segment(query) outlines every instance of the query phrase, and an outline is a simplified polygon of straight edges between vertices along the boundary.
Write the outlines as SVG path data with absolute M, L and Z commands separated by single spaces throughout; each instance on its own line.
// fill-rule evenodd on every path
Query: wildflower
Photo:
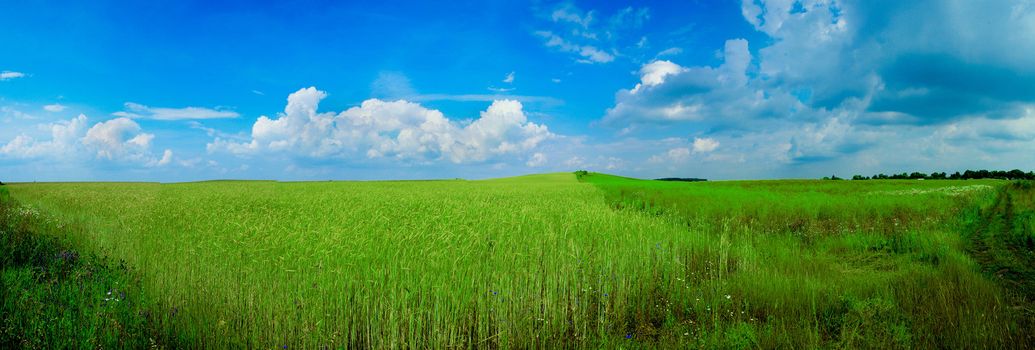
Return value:
M 730 298 L 731 300 L 731 295 L 727 295 L 729 294 L 725 295 L 725 298 L 729 300 Z
M 630 339 L 632 338 L 632 334 L 631 333 L 627 333 L 625 337 L 626 339 Z

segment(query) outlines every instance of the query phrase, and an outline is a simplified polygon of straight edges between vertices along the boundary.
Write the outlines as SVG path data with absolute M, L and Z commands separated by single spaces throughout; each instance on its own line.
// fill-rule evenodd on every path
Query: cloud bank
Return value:
M 49 131 L 49 139 L 37 140 L 24 133 L 17 136 L 0 148 L 0 158 L 13 159 L 55 161 L 62 162 L 87 160 L 91 159 L 106 162 L 115 165 L 134 167 L 145 167 L 162 166 L 171 162 L 173 156 L 171 150 L 165 149 L 161 157 L 155 156 L 151 151 L 151 146 L 154 135 L 143 131 L 139 124 L 127 118 L 118 118 L 97 123 L 88 128 L 87 116 L 81 114 L 70 120 L 41 125 L 40 127 Z
M 460 122 L 449 119 L 439 111 L 406 100 L 386 101 L 374 98 L 364 101 L 358 106 L 339 112 L 319 112 L 318 107 L 327 94 L 313 87 L 299 90 L 289 96 L 284 111 L 275 118 L 262 116 L 252 125 L 250 141 L 238 142 L 218 137 L 206 146 L 210 153 L 228 153 L 241 156 L 253 156 L 263 154 L 281 154 L 294 157 L 347 159 L 390 159 L 417 163 L 448 162 L 457 164 L 488 161 L 504 157 L 524 158 L 546 141 L 556 137 L 546 126 L 529 122 L 520 102 L 513 100 L 496 100 L 472 122 Z M 545 161 L 542 157 L 530 158 L 530 164 L 539 164 Z

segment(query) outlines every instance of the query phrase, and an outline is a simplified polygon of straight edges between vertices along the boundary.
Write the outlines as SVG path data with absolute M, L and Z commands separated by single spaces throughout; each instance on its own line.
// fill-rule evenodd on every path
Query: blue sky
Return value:
M 0 181 L 101 180 L 185 181 L 222 178 L 299 180 L 338 179 L 478 178 L 585 169 L 640 177 L 777 178 L 985 168 L 1035 169 L 1035 59 L 1035 5 L 1029 1 L 928 1 L 894 2 L 813 0 L 643 2 L 632 5 L 583 1 L 531 2 L 350 3 L 303 1 L 260 4 L 249 2 L 92 2 L 83 5 L 34 0 L 6 4 L 0 44 Z

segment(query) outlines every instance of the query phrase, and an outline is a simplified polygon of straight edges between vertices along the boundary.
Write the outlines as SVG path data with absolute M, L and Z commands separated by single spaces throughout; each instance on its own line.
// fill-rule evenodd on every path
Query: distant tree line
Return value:
M 1018 169 L 1008 171 L 996 170 L 967 170 L 962 173 L 957 171 L 951 174 L 944 172 L 935 172 L 928 174 L 921 172 L 904 173 L 888 175 L 882 173 L 872 176 L 854 175 L 851 180 L 872 180 L 895 179 L 909 179 L 916 180 L 920 179 L 933 180 L 958 180 L 981 179 L 1026 180 L 1035 180 L 1035 172 L 1031 171 L 1025 172 Z M 823 180 L 842 180 L 835 175 L 829 177 L 824 177 Z
M 663 181 L 672 181 L 691 182 L 700 182 L 707 181 L 707 179 L 699 178 L 659 178 L 654 180 Z

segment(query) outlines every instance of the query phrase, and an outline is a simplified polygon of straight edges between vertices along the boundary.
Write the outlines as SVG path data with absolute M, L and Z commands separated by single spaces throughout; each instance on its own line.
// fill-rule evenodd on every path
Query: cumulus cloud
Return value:
M 657 60 L 645 65 L 640 69 L 641 79 L 641 83 L 637 84 L 630 92 L 634 94 L 638 92 L 643 87 L 649 87 L 659 85 L 664 82 L 665 78 L 670 75 L 681 73 L 688 70 L 680 66 L 669 61 L 661 60 Z
M 107 121 L 98 123 L 89 129 L 82 140 L 84 145 L 95 152 L 98 158 L 111 160 L 141 154 L 149 148 L 155 135 L 141 132 L 140 126 L 135 122 L 127 118 L 117 118 Z
M 27 76 L 23 73 L 14 71 L 5 71 L 7 70 L 0 72 L 0 81 L 10 80 L 12 79 L 21 78 Z
M 86 130 L 87 117 L 81 114 L 75 118 L 67 121 L 60 121 L 42 126 L 50 131 L 50 140 L 38 141 L 25 134 L 19 135 L 0 148 L 0 153 L 8 157 L 26 159 L 46 156 L 65 157 L 75 152 L 81 136 Z
M 151 143 L 154 138 L 153 134 L 143 132 L 137 123 L 127 118 L 119 118 L 101 122 L 87 128 L 87 117 L 81 114 L 75 118 L 67 121 L 61 121 L 40 126 L 50 131 L 50 140 L 37 140 L 26 134 L 19 135 L 0 148 L 0 156 L 18 159 L 49 159 L 53 160 L 74 159 L 95 159 L 147 166 L 160 166 L 172 162 L 172 150 L 165 150 L 161 158 L 155 158 L 150 151 Z
M 476 119 L 468 123 L 453 121 L 437 110 L 425 108 L 419 104 L 403 100 L 391 101 L 371 99 L 339 113 L 318 111 L 319 102 L 327 96 L 325 92 L 309 87 L 290 94 L 284 112 L 274 119 L 263 115 L 253 124 L 250 141 L 238 142 L 218 138 L 206 146 L 210 152 L 228 152 L 240 155 L 252 155 L 270 152 L 313 158 L 355 159 L 359 158 L 378 159 L 385 158 L 416 162 L 448 161 L 454 163 L 480 162 L 504 156 L 514 156 L 533 151 L 543 142 L 554 137 L 546 126 L 528 121 L 521 102 L 510 100 L 496 100 Z
M 657 60 L 644 65 L 640 70 L 640 82 L 630 89 L 618 91 L 615 105 L 607 110 L 604 119 L 604 124 L 634 129 L 643 124 L 686 122 L 695 122 L 703 128 L 719 129 L 750 124 L 760 126 L 754 119 L 761 117 L 771 117 L 792 115 L 802 109 L 800 102 L 789 93 L 768 91 L 762 82 L 752 81 L 748 75 L 752 58 L 745 39 L 734 39 L 726 41 L 724 52 L 724 62 L 716 67 L 701 66 L 693 67 L 684 67 L 668 60 Z
M 719 146 L 719 142 L 711 138 L 695 138 L 693 142 L 693 153 L 709 153 L 715 151 Z
M 865 166 L 914 166 L 923 160 L 937 165 L 941 156 L 968 159 L 994 159 L 988 155 L 1010 153 L 1013 159 L 1030 159 L 1011 151 L 1033 143 L 1027 116 L 1035 99 L 1035 61 L 1026 53 L 1035 51 L 1035 41 L 1028 35 L 1035 27 L 1035 7 L 1022 1 L 983 3 L 933 1 L 885 2 L 810 0 L 743 0 L 740 8 L 745 20 L 770 39 L 753 55 L 745 39 L 729 39 L 721 52 L 722 63 L 717 66 L 685 66 L 674 60 L 655 60 L 640 67 L 638 83 L 616 93 L 614 105 L 606 111 L 602 124 L 620 130 L 619 136 L 659 130 L 696 133 L 723 140 L 722 152 L 716 152 L 719 143 L 707 158 L 728 157 L 795 166 L 852 159 Z M 653 159 L 673 160 L 682 154 L 680 147 L 657 145 Z M 695 143 L 690 155 L 704 153 L 710 143 Z M 894 143 L 898 150 L 886 147 Z
M 903 113 L 912 117 L 899 119 L 912 124 L 937 124 L 976 114 L 1015 115 L 1016 105 L 1035 101 L 1035 63 L 1026 53 L 1035 52 L 1035 41 L 1028 34 L 1035 26 L 1035 7 L 1022 1 L 1004 1 L 988 3 L 925 0 L 920 1 L 881 3 L 858 1 L 743 1 L 744 15 L 756 28 L 774 39 L 773 45 L 760 50 L 760 72 L 765 79 L 780 83 L 781 88 L 802 90 L 807 96 L 805 101 L 818 108 L 836 108 L 858 100 L 864 101 L 860 108 L 867 112 Z
M 126 110 L 113 113 L 114 116 L 136 119 L 171 120 L 189 120 L 212 119 L 236 118 L 240 115 L 234 111 L 223 109 L 214 109 L 198 107 L 168 108 L 151 107 L 133 102 L 126 102 L 124 105 Z

